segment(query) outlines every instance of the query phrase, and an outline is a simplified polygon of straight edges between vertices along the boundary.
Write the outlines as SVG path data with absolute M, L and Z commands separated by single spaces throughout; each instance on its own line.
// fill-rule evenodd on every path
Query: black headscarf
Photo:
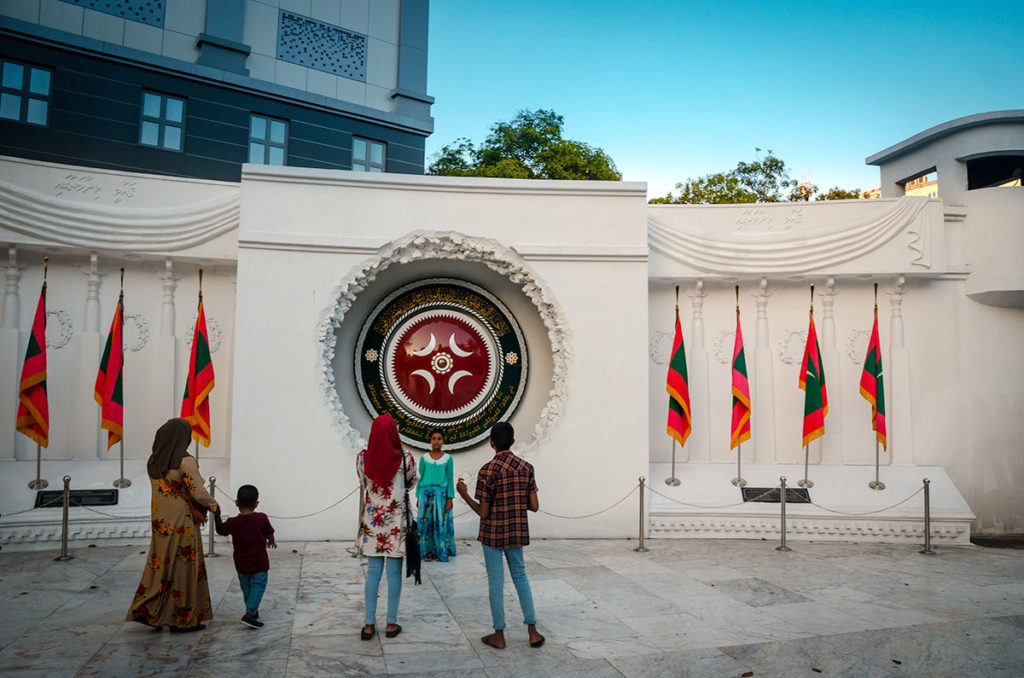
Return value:
M 153 479 L 162 479 L 170 469 L 179 469 L 182 458 L 188 454 L 188 446 L 191 440 L 192 428 L 188 421 L 182 418 L 172 418 L 163 424 L 156 432 L 152 448 L 152 453 L 147 462 L 147 469 L 149 477 Z

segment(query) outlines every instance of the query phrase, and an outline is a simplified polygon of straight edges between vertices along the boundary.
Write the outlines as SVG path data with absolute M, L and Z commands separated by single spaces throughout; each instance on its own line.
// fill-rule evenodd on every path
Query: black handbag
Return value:
M 406 577 L 414 577 L 414 585 L 421 585 L 421 559 L 419 534 L 417 521 L 412 519 L 412 515 L 408 487 L 406 480 L 407 476 L 405 455 L 403 451 L 403 484 L 405 488 L 404 496 L 407 527 L 406 536 L 406 552 L 405 556 L 406 562 Z

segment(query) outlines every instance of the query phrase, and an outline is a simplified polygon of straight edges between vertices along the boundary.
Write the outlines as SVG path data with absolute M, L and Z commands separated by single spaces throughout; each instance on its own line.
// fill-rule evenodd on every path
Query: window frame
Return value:
M 248 141 L 246 149 L 246 162 L 253 164 L 260 164 L 270 166 L 288 166 L 289 121 L 260 113 L 250 112 L 248 132 Z M 271 129 L 274 122 L 282 123 L 284 127 L 284 141 L 279 143 L 272 140 Z M 253 121 L 258 118 L 264 120 L 266 124 L 264 138 L 253 137 Z M 254 143 L 263 144 L 263 162 L 256 162 L 252 161 L 252 147 Z M 279 164 L 269 162 L 271 150 L 277 148 L 282 149 L 283 161 Z
M 6 117 L 0 117 L 0 121 L 15 122 L 45 128 L 49 127 L 51 118 L 54 73 L 54 69 L 6 58 L 0 58 L 0 102 L 4 94 L 19 97 L 18 118 Z M 22 74 L 20 87 L 12 87 L 3 83 L 3 74 L 8 64 L 22 68 Z M 34 70 L 46 74 L 48 79 L 46 95 L 32 91 L 32 76 Z M 29 119 L 29 106 L 32 101 L 40 101 L 45 103 L 45 120 L 41 123 Z
M 354 171 L 386 173 L 387 169 L 387 143 L 365 137 L 360 137 L 353 134 L 351 169 Z M 358 140 L 366 144 L 366 155 L 362 157 L 356 157 L 356 143 Z M 379 163 L 371 160 L 372 154 L 372 149 L 374 145 L 381 147 L 381 160 Z
M 184 153 L 185 131 L 187 116 L 187 100 L 182 97 L 153 90 L 143 89 L 141 93 L 138 144 L 144 147 L 173 152 Z M 157 116 L 147 115 L 146 110 L 146 96 L 158 97 L 160 101 L 159 112 Z M 168 102 L 173 100 L 181 103 L 180 121 L 167 118 L 167 112 Z M 179 130 L 179 143 L 177 148 L 166 146 L 166 131 L 169 127 Z M 144 139 L 146 123 L 157 125 L 157 144 L 147 143 Z

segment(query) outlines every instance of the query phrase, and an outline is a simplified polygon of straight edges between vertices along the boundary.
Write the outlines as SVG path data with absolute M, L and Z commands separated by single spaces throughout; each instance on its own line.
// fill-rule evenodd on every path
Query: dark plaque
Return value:
M 445 446 L 453 451 L 483 442 L 492 426 L 512 415 L 525 389 L 528 370 L 526 347 L 520 327 L 508 309 L 495 297 L 479 286 L 457 279 L 439 278 L 412 283 L 393 292 L 373 310 L 359 334 L 354 358 L 357 387 L 363 403 L 372 415 L 389 414 L 396 419 L 403 441 L 416 448 L 429 449 L 429 431 L 436 426 L 446 430 Z
M 118 489 L 77 489 L 69 491 L 69 506 L 112 506 L 118 504 Z M 37 491 L 34 508 L 59 507 L 63 506 L 63 490 Z
M 781 503 L 781 494 L 779 488 L 769 488 L 741 487 L 743 502 Z M 804 488 L 786 488 L 786 503 L 811 503 L 808 489 Z

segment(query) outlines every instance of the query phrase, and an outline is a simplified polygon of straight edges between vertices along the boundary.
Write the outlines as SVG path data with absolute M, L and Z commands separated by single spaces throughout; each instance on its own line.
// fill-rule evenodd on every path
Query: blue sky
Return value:
M 809 179 L 820 187 L 868 188 L 878 186 L 878 170 L 863 163 L 867 156 L 941 122 L 974 113 L 1024 107 L 1024 14 L 1015 3 L 931 2 L 664 2 L 432 0 L 430 4 L 430 42 L 428 91 L 434 98 L 435 132 L 426 142 L 428 161 L 444 145 L 463 135 L 479 143 L 496 120 L 509 120 L 517 109 L 551 108 L 565 117 L 565 136 L 601 147 L 614 159 L 625 180 L 648 181 L 650 196 L 662 195 L 687 178 L 733 168 L 739 160 L 754 160 L 756 147 L 774 150 L 798 180 Z

